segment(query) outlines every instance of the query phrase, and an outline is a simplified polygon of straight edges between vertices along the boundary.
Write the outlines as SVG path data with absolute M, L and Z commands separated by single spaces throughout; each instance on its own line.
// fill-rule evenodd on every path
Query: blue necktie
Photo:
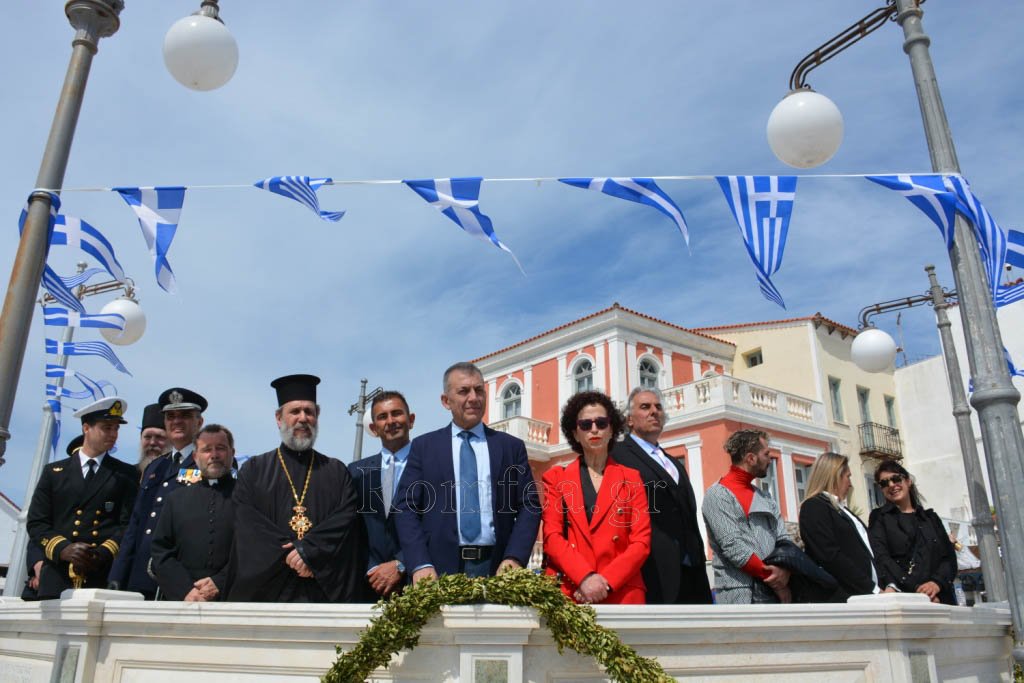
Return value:
M 382 466 L 382 492 L 385 518 L 389 516 L 390 509 L 393 497 L 395 472 L 395 464 L 393 455 L 387 455 Z
M 463 440 L 460 449 L 459 467 L 461 491 L 461 500 L 460 511 L 462 536 L 469 541 L 475 540 L 479 535 L 481 530 L 480 511 L 480 503 L 478 485 L 478 473 L 475 453 L 470 443 L 471 432 L 463 430 L 457 435 Z

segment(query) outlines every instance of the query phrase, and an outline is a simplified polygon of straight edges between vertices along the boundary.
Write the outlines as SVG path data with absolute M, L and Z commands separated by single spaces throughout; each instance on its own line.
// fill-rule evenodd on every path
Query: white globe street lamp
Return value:
M 828 98 L 808 88 L 790 92 L 773 110 L 767 122 L 767 136 L 770 147 L 776 156 L 787 165 L 798 168 L 813 168 L 823 164 L 833 157 L 842 142 L 844 127 L 842 115 L 836 105 Z
M 220 87 L 229 81 L 235 72 L 238 62 L 238 46 L 233 36 L 219 19 L 201 14 L 196 14 L 179 20 L 172 25 L 165 36 L 163 47 L 163 54 L 166 68 L 178 82 L 188 88 L 199 91 L 209 91 Z
M 852 344 L 851 351 L 852 358 L 857 367 L 866 372 L 875 373 L 884 371 L 891 367 L 895 359 L 897 351 L 897 345 L 889 334 L 879 329 L 872 327 L 859 332 Z
M 118 314 L 124 317 L 125 325 L 123 330 L 108 328 L 101 328 L 101 334 L 108 341 L 116 345 L 128 345 L 137 341 L 143 334 L 146 328 L 146 317 L 138 302 L 127 296 L 123 296 L 109 302 L 101 308 L 100 314 Z

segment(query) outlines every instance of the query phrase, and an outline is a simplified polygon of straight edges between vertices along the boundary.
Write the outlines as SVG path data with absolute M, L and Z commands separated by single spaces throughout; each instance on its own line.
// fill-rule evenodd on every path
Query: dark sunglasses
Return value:
M 610 426 L 610 419 L 607 417 L 600 417 L 593 419 L 578 419 L 576 424 L 579 429 L 583 431 L 590 431 L 595 424 L 599 430 L 604 430 Z
M 906 477 L 900 474 L 893 474 L 890 478 L 886 479 L 880 479 L 876 482 L 880 488 L 884 490 L 891 484 L 899 484 L 905 481 Z

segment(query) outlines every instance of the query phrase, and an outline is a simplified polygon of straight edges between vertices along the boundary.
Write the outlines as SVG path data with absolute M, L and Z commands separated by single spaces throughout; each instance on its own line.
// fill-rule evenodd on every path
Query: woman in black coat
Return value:
M 880 583 L 887 591 L 916 592 L 925 594 L 934 602 L 956 605 L 953 582 L 957 572 L 956 553 L 941 520 L 933 510 L 922 508 L 922 499 L 908 471 L 895 461 L 885 461 L 876 469 L 875 480 L 882 490 L 887 504 L 872 511 L 869 521 L 869 535 L 879 571 Z
M 819 456 L 811 469 L 806 497 L 801 506 L 799 514 L 800 533 L 808 555 L 835 578 L 839 585 L 831 595 L 821 596 L 825 602 L 845 602 L 850 595 L 880 593 L 877 574 L 866 527 L 845 505 L 852 487 L 849 460 L 846 456 L 828 452 Z

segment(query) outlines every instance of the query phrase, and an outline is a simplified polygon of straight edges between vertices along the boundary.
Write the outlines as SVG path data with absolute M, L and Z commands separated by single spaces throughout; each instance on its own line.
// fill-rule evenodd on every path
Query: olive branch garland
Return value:
M 392 654 L 412 649 L 418 644 L 422 628 L 443 606 L 484 602 L 503 605 L 533 607 L 544 618 L 560 653 L 567 647 L 582 655 L 592 656 L 612 679 L 620 683 L 670 683 L 675 680 L 668 676 L 656 660 L 642 657 L 631 647 L 622 642 L 614 631 L 596 623 L 596 614 L 591 607 L 574 603 L 562 593 L 553 577 L 541 576 L 525 569 L 514 569 L 494 577 L 471 578 L 461 574 L 448 575 L 407 587 L 403 593 L 377 603 L 382 613 L 373 618 L 355 646 L 346 652 L 336 645 L 337 660 L 321 679 L 323 683 L 362 683 L 375 670 L 389 665 Z

